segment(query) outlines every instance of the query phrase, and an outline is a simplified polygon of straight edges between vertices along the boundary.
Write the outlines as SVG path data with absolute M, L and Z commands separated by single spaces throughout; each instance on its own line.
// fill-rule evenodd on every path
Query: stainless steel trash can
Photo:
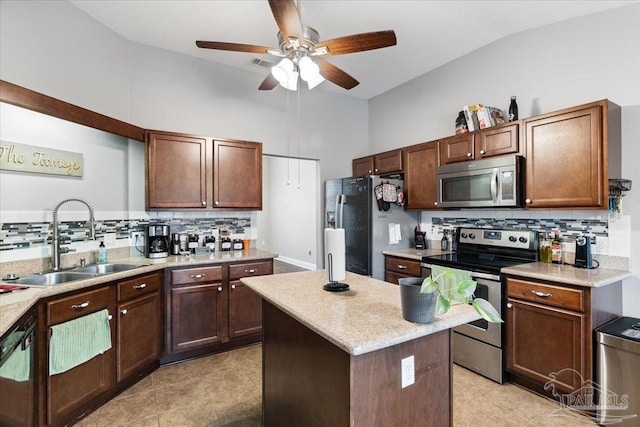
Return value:
M 596 330 L 596 386 L 600 396 L 596 399 L 597 421 L 600 425 L 630 426 L 640 426 L 640 318 L 623 317 L 606 324 Z

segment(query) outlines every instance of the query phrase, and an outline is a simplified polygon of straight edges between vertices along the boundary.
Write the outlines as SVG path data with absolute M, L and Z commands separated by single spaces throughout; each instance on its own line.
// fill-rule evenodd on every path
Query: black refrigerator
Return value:
M 403 181 L 398 179 L 386 179 L 375 176 L 360 176 L 325 181 L 325 228 L 345 228 L 346 262 L 346 270 L 355 273 L 383 280 L 385 271 L 383 250 L 388 250 L 409 248 L 413 243 L 414 229 L 418 222 L 417 213 L 408 211 L 397 203 L 389 203 L 379 202 L 375 192 L 376 187 L 383 184 L 391 184 L 401 191 L 403 187 Z

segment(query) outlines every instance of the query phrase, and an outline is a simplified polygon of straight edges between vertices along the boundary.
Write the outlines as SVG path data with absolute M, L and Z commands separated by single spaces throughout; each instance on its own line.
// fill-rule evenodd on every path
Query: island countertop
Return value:
M 392 346 L 476 320 L 481 318 L 470 305 L 456 305 L 446 315 L 439 316 L 432 324 L 417 324 L 404 320 L 402 316 L 399 286 L 390 283 L 347 272 L 345 279 L 339 282 L 350 285 L 349 291 L 336 293 L 323 290 L 323 285 L 327 283 L 327 275 L 325 270 L 312 271 L 243 278 L 240 281 L 259 294 L 262 298 L 348 353 L 355 356 Z

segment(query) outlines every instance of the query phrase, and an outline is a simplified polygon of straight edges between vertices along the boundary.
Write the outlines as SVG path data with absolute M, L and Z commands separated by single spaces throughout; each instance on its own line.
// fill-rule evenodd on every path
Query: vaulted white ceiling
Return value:
M 357 33 L 393 29 L 397 36 L 397 46 L 382 49 L 326 58 L 359 80 L 360 84 L 349 92 L 329 82 L 322 83 L 316 90 L 331 90 L 367 99 L 377 95 L 496 40 L 515 33 L 637 2 L 633 1 L 556 1 L 503 1 L 351 0 L 303 0 L 300 4 L 302 22 L 316 29 L 320 34 L 320 41 Z M 202 58 L 256 72 L 266 77 L 268 69 L 251 63 L 257 57 L 273 62 L 278 59 L 274 56 L 200 49 L 195 46 L 195 40 L 221 41 L 277 47 L 277 26 L 266 0 L 69 0 L 76 6 L 126 39 L 139 43 Z

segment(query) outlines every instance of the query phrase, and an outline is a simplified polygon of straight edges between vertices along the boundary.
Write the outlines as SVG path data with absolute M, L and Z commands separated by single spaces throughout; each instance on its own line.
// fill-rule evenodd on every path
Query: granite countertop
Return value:
M 393 284 L 347 272 L 346 278 L 340 282 L 350 285 L 349 291 L 338 293 L 323 291 L 323 285 L 327 283 L 327 274 L 325 270 L 291 273 L 266 276 L 242 278 L 241 282 L 260 294 L 264 299 L 351 355 L 359 355 L 392 346 L 476 320 L 481 318 L 470 305 L 456 305 L 447 314 L 438 317 L 432 324 L 417 324 L 404 320 L 402 316 L 399 287 Z
M 385 255 L 421 261 L 423 256 L 438 255 L 443 253 L 447 253 L 438 248 L 417 249 L 413 248 L 408 248 L 406 249 L 396 249 L 384 250 L 381 252 Z
M 184 256 L 170 256 L 165 258 L 149 259 L 142 256 L 136 256 L 113 259 L 109 259 L 109 263 L 121 263 L 142 265 L 141 267 L 123 272 L 104 275 L 85 280 L 81 280 L 48 287 L 34 287 L 5 294 L 0 294 L 0 336 L 6 332 L 9 328 L 41 298 L 47 297 L 89 287 L 167 268 L 185 267 L 218 264 L 230 262 L 247 261 L 272 258 L 276 258 L 277 254 L 256 249 L 252 249 L 248 251 L 219 251 L 210 254 L 192 255 L 188 257 Z M 2 283 L 11 284 L 11 281 L 2 281 Z
M 549 263 L 535 262 L 515 266 L 502 268 L 501 273 L 509 275 L 551 281 L 566 284 L 587 287 L 601 287 L 615 283 L 632 276 L 630 271 L 599 268 L 591 269 L 577 268 L 570 264 L 562 265 Z

